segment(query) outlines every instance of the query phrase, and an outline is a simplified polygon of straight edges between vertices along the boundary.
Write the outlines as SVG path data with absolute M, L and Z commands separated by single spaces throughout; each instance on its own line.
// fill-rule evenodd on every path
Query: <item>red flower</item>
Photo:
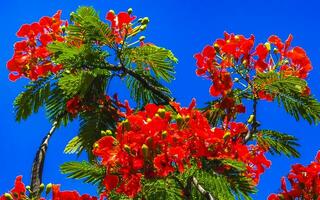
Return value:
M 131 16 L 129 13 L 125 12 L 121 12 L 117 15 L 113 12 L 115 11 L 109 11 L 106 16 L 106 19 L 110 21 L 111 23 L 111 27 L 117 43 L 121 43 L 126 36 L 130 35 L 131 30 L 132 30 L 131 26 L 131 22 L 137 18 L 135 16 Z
M 61 28 L 64 22 L 60 19 L 61 11 L 59 11 L 52 17 L 44 17 L 40 19 L 40 21 L 35 23 L 22 25 L 18 32 L 16 36 L 25 38 L 25 40 L 17 42 L 14 47 L 15 52 L 12 58 L 7 63 L 7 67 L 10 72 L 9 74 L 9 78 L 11 81 L 15 81 L 23 76 L 32 80 L 37 80 L 38 78 L 46 76 L 50 73 L 56 73 L 61 69 L 61 65 L 53 64 L 50 57 L 51 53 L 48 51 L 47 46 L 50 43 L 54 41 L 64 41 L 63 32 Z

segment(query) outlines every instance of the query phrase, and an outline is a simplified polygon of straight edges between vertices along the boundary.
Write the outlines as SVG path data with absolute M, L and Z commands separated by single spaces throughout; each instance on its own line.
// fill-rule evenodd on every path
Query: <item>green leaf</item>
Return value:
M 66 174 L 68 178 L 77 179 L 83 179 L 84 182 L 99 185 L 101 185 L 102 180 L 104 179 L 105 173 L 105 168 L 102 166 L 96 164 L 92 164 L 85 161 L 81 161 L 83 162 L 67 162 L 61 165 L 60 167 L 61 173 Z
M 300 156 L 299 152 L 295 149 L 300 145 L 297 143 L 297 138 L 291 135 L 286 134 L 275 131 L 269 130 L 261 130 L 257 136 L 256 136 L 258 144 L 262 147 L 269 151 L 272 154 L 279 154 L 279 155 L 283 154 L 288 157 L 296 157 L 296 158 L 300 157 Z
M 19 121 L 27 119 L 32 113 L 37 113 L 40 107 L 44 105 L 48 98 L 50 94 L 50 76 L 46 78 L 43 78 L 39 79 L 36 81 L 32 81 L 26 86 L 26 90 L 18 95 L 14 101 L 14 105 L 16 116 L 16 121 Z
M 162 48 L 152 45 L 146 45 L 141 47 L 129 48 L 124 51 L 125 58 L 126 57 L 131 63 L 135 63 L 137 65 L 138 69 L 142 69 L 150 67 L 152 70 L 154 74 L 157 79 L 162 79 L 168 82 L 169 82 L 174 79 L 174 64 L 176 64 L 178 60 L 175 57 L 171 51 L 164 48 Z
M 98 69 L 94 69 L 96 70 L 86 71 L 80 71 L 70 74 L 72 73 L 64 73 L 60 79 L 59 80 L 58 84 L 61 89 L 62 89 L 64 94 L 68 97 L 72 97 L 76 95 L 78 95 L 82 98 L 83 97 L 87 94 L 89 90 L 91 90 L 93 86 L 92 84 L 96 78 L 97 77 L 104 76 L 106 79 L 109 75 L 110 77 L 110 72 L 106 70 Z
M 279 105 L 282 105 L 289 114 L 293 116 L 296 120 L 300 120 L 301 117 L 306 120 L 311 124 L 317 124 L 320 119 L 320 103 L 311 95 L 302 95 L 303 90 L 307 87 L 306 81 L 296 77 L 290 76 L 284 76 L 275 72 L 270 72 L 268 73 L 262 73 L 258 74 L 254 81 L 255 86 L 258 91 L 265 91 L 271 94 L 275 95 L 275 99 L 278 101 Z
M 89 160 L 93 160 L 94 158 L 92 151 L 94 143 L 102 137 L 101 134 L 101 130 L 114 130 L 116 125 L 116 119 L 113 117 L 117 114 L 116 113 L 112 113 L 112 111 L 108 112 L 104 110 L 102 113 L 99 109 L 93 111 L 81 113 L 80 118 L 80 128 L 78 136 L 78 139 L 76 139 L 72 142 L 73 146 L 73 149 L 76 149 L 76 153 L 80 154 L 84 149 L 87 153 L 89 158 Z M 72 144 L 70 144 L 68 148 L 68 149 L 72 149 L 70 145 Z
M 142 107 L 148 103 L 162 103 L 166 101 L 167 100 L 163 99 L 149 89 L 142 83 L 134 77 L 133 77 L 129 75 L 126 78 L 126 83 L 127 87 L 130 91 L 130 94 L 132 98 L 136 101 L 138 107 Z M 151 76 L 142 73 L 144 72 L 136 70 L 134 71 L 140 75 L 138 76 L 140 76 L 147 81 L 149 85 L 159 91 L 165 95 L 170 98 L 171 97 L 171 93 L 169 89 L 165 87 L 161 84 L 155 79 Z
M 68 99 L 63 93 L 63 89 L 62 91 L 58 86 L 57 88 L 57 83 L 54 83 L 52 86 L 51 92 L 49 97 L 46 102 L 46 114 L 51 123 L 58 121 L 59 126 L 60 125 L 62 124 L 66 126 L 71 120 L 72 122 L 74 118 L 71 114 L 67 113 L 65 107 L 66 107 L 66 103 Z
M 182 192 L 181 188 L 179 188 L 173 179 L 167 178 L 165 179 L 145 180 L 143 182 L 143 186 L 142 193 L 143 199 L 150 200 L 155 200 L 153 199 L 162 200 L 178 200 L 182 199 Z
M 81 150 L 82 146 L 81 148 L 82 143 L 80 137 L 78 136 L 76 136 L 70 140 L 66 146 L 64 150 L 64 153 L 68 154 L 72 154 L 76 153 L 79 154 Z
M 95 43 L 99 40 L 99 45 L 105 45 L 112 46 L 114 37 L 110 28 L 109 25 L 101 21 L 97 12 L 91 7 L 80 7 L 76 13 L 71 13 L 71 20 L 75 24 L 70 24 L 67 28 L 68 40 L 73 41 L 73 40 L 77 41 L 78 40 L 82 41 L 83 40 L 88 43 Z

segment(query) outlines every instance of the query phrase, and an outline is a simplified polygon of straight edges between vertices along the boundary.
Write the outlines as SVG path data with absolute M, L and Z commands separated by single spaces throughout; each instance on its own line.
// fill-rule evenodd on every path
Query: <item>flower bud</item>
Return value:
M 227 139 L 231 134 L 231 132 L 230 131 L 226 131 L 223 137 L 225 139 Z
M 25 188 L 27 189 L 25 190 L 29 190 L 27 191 L 31 192 L 31 188 L 28 184 Z
M 250 116 L 247 122 L 251 124 L 252 123 L 255 116 L 253 114 L 251 115 Z
M 147 157 L 148 153 L 148 149 L 149 149 L 147 145 L 145 144 L 142 145 L 142 150 L 144 157 Z
M 175 118 L 176 121 L 179 126 L 183 121 L 183 119 L 181 115 L 179 114 L 177 114 Z
M 266 42 L 264 45 L 267 49 L 269 52 L 271 50 L 271 46 L 269 42 Z
M 4 196 L 7 200 L 13 200 L 13 198 L 11 194 L 7 193 L 5 193 Z
M 130 153 L 131 148 L 130 147 L 129 145 L 128 147 L 127 143 L 125 146 L 124 144 L 124 148 L 127 153 Z
M 160 117 L 164 118 L 165 116 L 165 114 L 166 110 L 162 108 L 159 108 L 157 112 L 157 115 L 158 113 Z
M 123 127 L 127 130 L 131 129 L 130 128 L 130 124 L 128 120 L 127 119 L 125 120 L 122 122 L 121 122 Z
M 147 26 L 145 25 L 141 25 L 143 26 L 140 26 L 139 30 L 141 31 L 145 30 Z
M 46 189 L 45 193 L 46 191 L 46 194 L 47 196 L 50 192 L 52 188 L 52 183 L 48 183 L 50 184 L 47 184 Z
M 142 19 L 141 24 L 143 25 L 147 25 L 150 21 L 148 17 L 146 17 Z
M 166 137 L 168 132 L 167 131 L 163 131 L 162 133 L 162 137 L 165 138 Z
M 42 183 L 39 187 L 39 193 L 42 193 L 45 187 L 46 186 Z
M 101 131 L 101 135 L 104 136 L 108 136 L 112 135 L 112 131 L 111 130 L 107 130 L 105 131 Z
M 127 10 L 128 14 L 132 14 L 133 10 L 134 9 L 130 8 Z
M 140 42 L 145 40 L 146 37 L 145 36 L 141 36 L 139 39 Z
M 277 54 L 278 52 L 279 54 L 279 50 L 276 48 L 274 48 L 273 51 L 273 53 Z
M 98 143 L 94 143 L 93 147 L 94 145 L 94 148 L 98 148 L 99 146 L 99 144 Z

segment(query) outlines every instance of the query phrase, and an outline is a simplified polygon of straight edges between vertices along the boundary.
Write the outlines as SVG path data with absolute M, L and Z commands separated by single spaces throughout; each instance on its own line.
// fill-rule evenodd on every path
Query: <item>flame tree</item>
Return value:
M 196 75 L 212 82 L 209 92 L 212 97 L 204 108 L 197 108 L 195 99 L 186 107 L 182 106 L 176 101 L 164 82 L 171 82 L 174 78 L 174 66 L 178 60 L 171 51 L 147 41 L 141 33 L 147 28 L 149 21 L 148 17 L 138 18 L 132 14 L 132 9 L 117 13 L 110 10 L 102 20 L 92 7 L 80 7 L 77 11 L 70 14 L 70 20 L 61 20 L 61 10 L 51 17 L 43 17 L 37 22 L 22 25 L 16 35 L 22 39 L 14 44 L 14 56 L 8 61 L 9 79 L 14 82 L 21 78 L 26 78 L 30 80 L 24 91 L 18 95 L 14 102 L 16 121 L 26 120 L 31 114 L 38 112 L 39 108 L 44 107 L 52 126 L 40 145 L 33 162 L 30 186 L 24 186 L 21 175 L 17 177 L 14 188 L 0 197 L 1 199 L 40 199 L 43 193 L 52 193 L 53 200 L 68 199 L 98 199 L 87 194 L 81 195 L 76 191 L 60 191 L 59 185 L 41 183 L 46 152 L 51 137 L 57 128 L 63 127 L 73 120 L 80 120 L 79 132 L 65 147 L 65 154 L 87 154 L 87 161 L 79 162 L 65 162 L 60 170 L 70 178 L 77 179 L 96 186 L 101 199 L 236 199 L 240 198 L 251 199 L 250 195 L 255 193 L 261 174 L 272 165 L 265 155 L 268 151 L 273 155 L 284 155 L 288 157 L 300 157 L 297 151 L 298 141 L 294 136 L 269 129 L 261 129 L 260 125 L 257 105 L 262 101 L 276 102 L 298 121 L 306 120 L 311 124 L 317 124 L 320 119 L 320 104 L 313 96 L 306 80 L 312 68 L 311 62 L 303 48 L 291 46 L 292 34 L 285 41 L 272 34 L 264 43 L 255 44 L 255 37 L 226 33 L 212 45 L 208 45 L 199 53 L 195 53 L 196 65 Z M 317 157 L 316 162 L 307 167 L 296 165 L 287 177 L 293 187 L 289 190 L 282 178 L 282 193 L 270 195 L 270 199 L 318 198 L 319 192 L 317 187 L 319 170 Z M 127 87 L 131 95 L 131 107 L 128 101 L 120 101 L 116 94 L 109 94 L 110 83 L 115 79 L 120 79 Z M 239 121 L 238 115 L 248 116 L 246 121 Z

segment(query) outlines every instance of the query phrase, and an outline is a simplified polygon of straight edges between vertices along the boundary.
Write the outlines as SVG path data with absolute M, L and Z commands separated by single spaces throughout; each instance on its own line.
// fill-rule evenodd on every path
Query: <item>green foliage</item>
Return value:
M 55 54 L 55 58 L 52 59 L 57 63 L 64 64 L 75 64 L 74 61 L 75 60 L 79 58 L 84 51 L 85 49 L 85 45 L 82 45 L 78 47 L 64 42 L 55 42 L 48 45 L 48 47 L 49 51 Z
M 272 154 L 283 154 L 287 156 L 288 157 L 297 157 L 295 158 L 301 157 L 299 153 L 296 149 L 299 145 L 297 142 L 298 139 L 296 137 L 286 134 L 275 131 L 269 130 L 260 130 L 258 136 L 256 136 L 258 144 L 262 147 L 269 151 Z
M 43 78 L 39 79 L 36 81 L 31 81 L 26 87 L 25 85 L 26 90 L 18 95 L 14 101 L 14 107 L 16 115 L 16 120 L 19 121 L 27 119 L 32 113 L 37 113 L 40 107 L 44 105 L 46 102 L 50 94 L 50 77 L 46 77 L 48 78 Z
M 83 147 L 82 146 L 82 142 L 80 137 L 78 136 L 76 136 L 70 140 L 66 146 L 64 150 L 64 153 L 69 154 L 75 154 L 73 153 L 79 154 L 81 151 Z
M 142 193 L 143 199 L 150 200 L 155 200 L 153 199 L 162 200 L 178 200 L 182 199 L 182 189 L 178 187 L 178 186 L 174 180 L 170 178 L 165 178 L 167 179 L 144 180 L 143 183 L 143 188 Z
M 246 166 L 241 162 L 235 160 L 227 159 L 221 159 L 208 162 L 203 162 L 204 165 L 202 169 L 199 169 L 195 166 L 188 169 L 182 174 L 177 177 L 182 180 L 183 185 L 186 185 L 189 177 L 195 177 L 199 183 L 206 191 L 210 192 L 213 197 L 218 200 L 246 199 L 251 199 L 250 195 L 256 192 L 255 188 L 253 184 L 252 180 L 242 175 L 242 172 L 246 170 Z M 205 200 L 203 195 L 198 192 L 194 186 L 192 186 L 192 195 L 193 199 L 201 199 Z M 222 167 L 224 166 L 229 166 L 230 169 L 223 174 L 217 173 L 212 169 Z
M 72 139 L 68 144 L 65 151 L 68 153 L 74 152 L 80 154 L 84 149 L 87 153 L 90 161 L 92 161 L 94 158 L 92 151 L 94 143 L 101 138 L 101 130 L 108 130 L 106 129 L 112 130 L 115 128 L 116 122 L 115 117 L 114 117 L 116 113 L 109 112 L 105 111 L 97 110 L 82 113 L 80 116 L 80 127 L 77 139 Z
M 98 69 L 94 69 L 96 70 L 86 71 L 80 71 L 70 74 L 72 73 L 64 73 L 62 76 L 59 80 L 58 84 L 61 89 L 62 89 L 64 94 L 69 97 L 74 97 L 72 96 L 79 95 L 82 99 L 88 92 L 88 91 L 92 89 L 92 84 L 95 78 L 99 76 L 103 76 L 107 77 L 110 76 L 110 72 L 106 70 Z M 100 94 L 95 94 L 98 95 Z
M 298 120 L 302 118 L 306 120 L 311 124 L 313 123 L 317 124 L 320 119 L 320 103 L 312 96 L 302 94 L 303 90 L 307 87 L 306 81 L 296 77 L 279 75 L 275 72 L 270 72 L 266 73 L 259 73 L 254 81 L 255 85 L 259 91 L 260 90 L 266 91 L 274 95 L 280 106 L 282 104 L 287 112 Z
M 132 76 L 127 76 L 126 80 L 126 84 L 130 92 L 131 97 L 136 101 L 138 107 L 141 107 L 148 103 L 161 103 L 166 102 L 166 99 L 164 99 L 157 94 L 155 94 L 151 89 L 150 91 L 150 87 L 153 88 L 163 94 L 169 98 L 171 98 L 171 93 L 169 89 L 165 87 L 156 80 L 156 79 L 149 75 L 145 75 L 143 71 L 135 70 L 135 71 L 142 79 L 146 80 L 148 85 L 145 84 L 139 80 Z
M 58 125 L 62 124 L 66 126 L 69 122 L 73 120 L 75 118 L 71 114 L 67 113 L 65 107 L 66 107 L 67 97 L 63 94 L 63 90 L 61 90 L 58 86 L 57 88 L 57 83 L 53 83 L 53 84 L 50 95 L 47 101 L 46 102 L 46 114 L 51 123 L 58 121 Z
M 77 13 L 71 13 L 70 17 L 72 22 L 75 23 L 70 25 L 67 28 L 68 40 L 72 41 L 83 40 L 87 43 L 93 43 L 97 41 L 99 41 L 100 46 L 101 45 L 105 45 L 112 46 L 113 36 L 110 27 L 105 23 L 101 21 L 97 12 L 91 7 L 79 7 L 79 9 L 75 12 Z
M 105 173 L 105 168 L 101 166 L 96 164 L 92 164 L 85 161 L 81 161 L 83 162 L 67 162 L 61 165 L 60 169 L 63 174 L 67 174 L 68 179 L 69 178 L 76 179 L 83 179 L 84 182 L 87 183 L 95 184 L 99 186 L 101 185 L 101 181 L 104 179 Z
M 154 45 L 146 45 L 141 47 L 129 48 L 124 51 L 125 58 L 126 57 L 131 63 L 135 63 L 138 69 L 142 70 L 149 67 L 152 69 L 154 74 L 157 79 L 162 79 L 168 82 L 169 82 L 174 79 L 174 64 L 178 61 L 171 51 L 164 48 L 161 48 Z

